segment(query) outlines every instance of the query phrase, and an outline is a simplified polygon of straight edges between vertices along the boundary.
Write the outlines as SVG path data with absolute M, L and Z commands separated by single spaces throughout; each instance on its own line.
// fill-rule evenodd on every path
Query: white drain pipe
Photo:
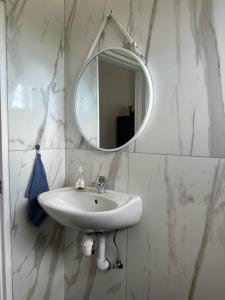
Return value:
M 106 258 L 105 257 L 105 250 L 106 238 L 104 233 L 97 233 L 96 236 L 93 232 L 93 234 L 85 234 L 81 243 L 83 255 L 87 257 L 92 255 L 93 253 L 93 245 L 97 234 L 98 246 L 98 250 L 97 265 L 97 269 L 103 271 L 107 270 L 111 268 L 111 264 L 109 260 Z
M 111 264 L 109 260 L 105 258 L 105 247 L 106 239 L 104 234 L 102 233 L 101 233 L 97 235 L 98 243 L 98 253 L 97 264 L 97 268 L 102 271 L 104 271 L 110 269 L 111 265 Z

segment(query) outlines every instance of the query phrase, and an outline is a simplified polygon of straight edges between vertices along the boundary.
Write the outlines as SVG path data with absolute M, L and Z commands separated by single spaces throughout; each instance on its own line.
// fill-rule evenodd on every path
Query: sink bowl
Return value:
M 80 229 L 86 232 L 101 232 L 124 228 L 137 224 L 140 220 L 142 213 L 142 201 L 139 196 L 110 190 L 108 190 L 103 194 L 98 194 L 95 188 L 88 188 L 83 191 L 77 191 L 73 188 L 67 187 L 46 192 L 39 195 L 38 200 L 43 209 L 54 219 L 63 225 L 77 229 Z

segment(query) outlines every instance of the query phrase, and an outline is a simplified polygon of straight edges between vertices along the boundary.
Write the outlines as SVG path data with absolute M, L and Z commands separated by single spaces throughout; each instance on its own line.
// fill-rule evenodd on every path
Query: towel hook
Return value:
M 40 149 L 40 145 L 38 143 L 35 147 L 36 151 L 39 151 Z

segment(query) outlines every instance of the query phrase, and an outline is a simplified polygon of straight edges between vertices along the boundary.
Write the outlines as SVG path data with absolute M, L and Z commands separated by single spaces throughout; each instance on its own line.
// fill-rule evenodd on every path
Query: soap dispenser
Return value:
M 83 171 L 82 166 L 80 166 L 77 173 L 75 181 L 75 186 L 76 190 L 77 190 L 81 191 L 85 189 L 85 179 Z

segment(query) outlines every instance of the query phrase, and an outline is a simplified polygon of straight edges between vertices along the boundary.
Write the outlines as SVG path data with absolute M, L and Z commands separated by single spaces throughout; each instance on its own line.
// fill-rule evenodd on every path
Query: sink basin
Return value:
M 139 196 L 115 191 L 108 190 L 103 194 L 98 194 L 95 188 L 88 188 L 83 191 L 77 191 L 73 188 L 67 187 L 46 192 L 39 195 L 38 200 L 43 209 L 54 219 L 63 225 L 88 232 L 101 232 L 128 227 L 137 224 L 140 220 L 142 213 L 142 201 Z

